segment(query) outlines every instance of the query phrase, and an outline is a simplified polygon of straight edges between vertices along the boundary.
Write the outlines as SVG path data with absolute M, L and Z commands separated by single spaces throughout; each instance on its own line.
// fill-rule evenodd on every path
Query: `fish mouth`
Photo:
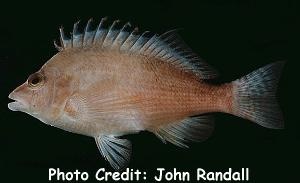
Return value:
M 13 101 L 13 102 L 8 103 L 8 108 L 13 111 L 23 111 L 25 110 L 25 106 L 24 103 L 23 103 L 11 94 L 7 97 Z

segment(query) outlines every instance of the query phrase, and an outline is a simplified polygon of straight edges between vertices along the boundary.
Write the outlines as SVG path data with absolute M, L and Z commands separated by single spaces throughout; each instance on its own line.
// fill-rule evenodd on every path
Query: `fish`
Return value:
M 10 93 L 8 97 L 13 101 L 8 104 L 8 108 L 13 111 L 19 111 L 29 114 L 44 123 L 64 130 L 94 138 L 101 154 L 115 170 L 121 170 L 129 165 L 132 149 L 131 142 L 122 136 L 128 134 L 135 134 L 142 131 L 148 131 L 154 134 L 164 143 L 170 143 L 183 148 L 189 147 L 188 142 L 202 142 L 210 137 L 214 129 L 213 113 L 227 113 L 247 120 L 267 128 L 276 129 L 284 129 L 283 115 L 276 100 L 276 92 L 284 62 L 280 61 L 269 64 L 231 82 L 221 83 L 215 82 L 219 77 L 217 71 L 188 47 L 180 37 L 177 30 L 171 30 L 161 34 L 157 34 L 147 31 L 141 32 L 129 23 L 122 23 L 118 20 L 108 22 L 107 18 L 102 18 L 95 26 L 91 18 L 81 32 L 79 28 L 79 21 L 74 24 L 70 36 L 65 35 L 63 27 L 60 28 L 60 43 L 53 42 L 58 52 L 51 58 L 36 72 L 30 75 L 26 81 Z

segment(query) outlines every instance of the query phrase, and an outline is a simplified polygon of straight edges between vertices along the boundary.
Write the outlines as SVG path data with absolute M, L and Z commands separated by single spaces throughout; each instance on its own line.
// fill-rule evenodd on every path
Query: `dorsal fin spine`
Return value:
M 92 19 L 93 18 L 89 19 L 86 26 L 84 30 L 82 42 L 82 46 L 87 45 L 88 38 L 88 34 L 91 26 Z
M 131 52 L 138 51 L 136 50 L 141 49 L 141 47 L 145 44 L 146 44 L 147 41 L 145 41 L 145 38 L 146 40 L 145 35 L 150 32 L 148 31 L 146 31 L 142 33 L 134 44 L 129 51 Z
M 138 44 L 138 40 L 140 40 L 141 36 L 141 34 L 137 39 L 134 44 L 133 43 L 129 50 L 129 52 L 132 52 L 137 44 Z
M 103 29 L 102 28 L 104 23 L 107 19 L 107 17 L 103 17 L 105 18 L 102 18 L 99 24 L 95 33 L 96 34 L 95 37 L 94 44 L 99 43 L 100 46 L 102 46 L 104 36 L 105 37 L 107 33 L 107 31 Z M 101 35 L 102 34 L 104 35 Z M 99 40 L 100 39 L 102 40 Z
M 114 36 L 115 31 L 114 33 L 115 30 L 116 32 L 115 27 L 120 21 L 121 20 L 115 20 L 112 24 L 107 32 L 107 33 L 103 41 L 103 47 L 110 46 L 112 46 L 112 44 L 115 39 L 117 35 L 116 33 Z
M 82 46 L 81 43 L 82 35 L 80 34 L 78 30 L 78 26 L 80 22 L 80 20 L 76 22 L 73 26 L 73 30 L 71 42 L 71 46 L 74 47 L 78 47 Z
M 129 45 L 128 50 L 132 50 L 131 49 L 133 46 L 137 41 L 140 36 L 136 35 L 138 32 L 138 27 L 135 27 L 133 31 L 132 30 L 133 40 L 131 43 L 131 45 Z
M 108 32 L 107 30 L 101 30 L 103 31 L 102 34 L 104 34 L 99 37 L 101 39 L 99 40 L 98 41 L 99 46 L 103 47 L 104 40 Z
M 133 34 L 136 34 L 138 30 L 137 26 L 135 29 L 134 27 L 134 29 L 122 44 L 120 47 L 121 52 L 123 50 L 129 50 L 132 46 L 134 44 L 133 40 L 134 42 L 134 36 L 137 36 Z
M 116 31 L 116 32 L 111 41 L 110 47 L 112 47 L 112 46 L 115 41 L 117 37 L 120 33 L 120 31 Z
M 121 32 L 121 31 L 122 30 L 118 29 L 116 34 L 114 36 L 111 42 L 111 46 L 112 46 L 117 38 Z M 120 21 L 119 19 L 117 23 L 121 22 Z
M 128 27 L 132 27 L 131 26 L 130 22 L 127 22 L 121 29 L 119 33 L 116 37 L 116 38 L 113 43 L 112 46 L 112 47 L 116 48 L 120 50 L 121 46 L 126 40 L 126 39 L 131 35 L 124 30 Z M 124 34 L 128 34 L 124 36 L 127 36 L 125 37 L 121 37 L 125 35 Z
M 101 27 L 103 23 L 104 19 L 105 18 L 102 18 L 97 27 L 95 30 L 94 37 L 93 35 L 92 43 L 95 44 L 96 40 L 95 42 L 96 35 L 98 31 Z
M 128 27 L 131 27 L 131 23 L 129 22 L 128 22 L 125 24 L 124 25 L 121 30 L 120 32 L 126 31 L 124 30 Z
M 76 36 L 76 34 L 78 30 L 78 25 L 80 21 L 78 21 L 73 25 L 73 29 L 71 43 L 72 47 L 74 47 L 74 40 Z
M 55 39 L 53 42 L 55 47 L 58 51 L 62 51 L 64 49 L 59 45 L 57 43 Z
M 59 29 L 60 33 L 60 41 L 62 49 L 65 49 L 66 47 L 65 40 L 65 36 L 62 25 Z

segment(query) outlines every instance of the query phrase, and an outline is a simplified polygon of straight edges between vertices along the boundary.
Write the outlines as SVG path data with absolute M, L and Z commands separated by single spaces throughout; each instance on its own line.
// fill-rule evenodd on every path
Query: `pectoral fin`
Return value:
M 131 152 L 131 142 L 125 139 L 120 139 L 115 137 L 111 135 L 100 135 L 102 136 L 95 137 L 95 140 L 98 148 L 103 157 L 107 160 L 114 169 L 119 170 L 123 169 L 129 163 Z

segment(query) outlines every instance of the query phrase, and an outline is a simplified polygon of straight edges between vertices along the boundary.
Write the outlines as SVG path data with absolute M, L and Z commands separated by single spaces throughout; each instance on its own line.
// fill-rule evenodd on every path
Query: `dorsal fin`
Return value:
M 149 37 L 149 31 L 146 31 L 140 34 L 138 32 L 138 28 L 132 28 L 129 22 L 124 24 L 123 28 L 117 28 L 120 21 L 116 20 L 109 26 L 105 27 L 104 25 L 107 18 L 102 18 L 100 22 L 95 30 L 91 30 L 92 19 L 89 20 L 85 28 L 83 33 L 79 33 L 78 28 L 79 22 L 76 22 L 73 27 L 73 31 L 70 39 L 66 37 L 62 27 L 60 29 L 60 46 L 55 43 L 56 48 L 60 51 L 68 49 L 77 48 L 90 47 L 95 46 L 100 49 L 111 49 L 118 50 L 125 53 L 142 55 L 153 58 L 156 58 L 170 63 L 182 70 L 193 73 L 202 79 L 212 79 L 217 76 L 217 72 L 213 69 L 204 61 L 194 53 L 192 51 L 182 40 L 177 33 L 177 30 L 172 30 L 160 35 L 155 34 Z

